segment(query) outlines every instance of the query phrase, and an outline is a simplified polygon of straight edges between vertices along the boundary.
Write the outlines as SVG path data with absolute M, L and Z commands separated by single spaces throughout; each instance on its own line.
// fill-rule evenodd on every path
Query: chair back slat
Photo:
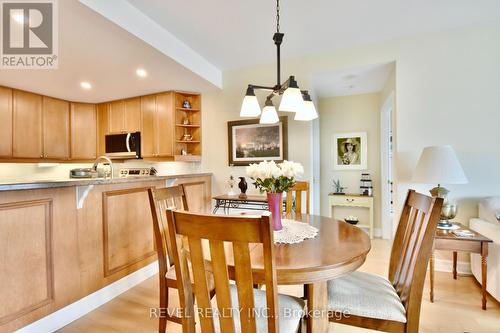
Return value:
M 286 199 L 286 214 L 289 215 L 293 210 L 297 214 L 302 214 L 302 194 L 305 193 L 306 199 L 306 214 L 310 214 L 310 194 L 309 183 L 305 181 L 297 181 L 293 187 L 287 192 Z M 295 209 L 293 209 L 293 198 L 295 198 Z
M 213 332 L 214 324 L 214 318 L 208 314 L 217 313 L 213 308 L 207 288 L 206 259 L 210 256 L 211 263 L 210 268 L 214 276 L 217 301 L 218 318 L 222 332 L 236 332 L 236 324 L 241 328 L 241 333 L 256 333 L 255 306 L 251 261 L 249 243 L 257 243 L 251 246 L 262 246 L 264 255 L 265 288 L 267 304 L 267 313 L 277 314 L 277 298 L 276 273 L 274 265 L 273 251 L 274 245 L 270 215 L 267 211 L 263 216 L 229 216 L 205 215 L 169 210 L 167 214 L 170 240 L 177 243 L 173 255 L 175 264 L 182 261 L 187 262 L 190 256 L 193 271 L 195 291 L 202 332 L 207 333 Z M 178 289 L 183 289 L 183 295 L 180 299 L 182 309 L 194 308 L 194 300 L 185 296 L 190 279 L 188 271 L 176 271 L 177 280 L 182 282 Z M 237 306 L 232 302 L 227 263 L 227 254 L 232 253 L 234 260 L 234 274 L 237 296 Z M 277 315 L 271 315 L 268 319 L 268 332 L 274 333 L 278 332 Z M 232 315 L 239 311 L 240 323 L 234 323 Z M 185 322 L 187 332 L 193 324 L 193 320 Z M 187 242 L 179 241 L 180 236 L 187 238 Z M 208 240 L 208 246 L 203 247 L 205 240 Z M 185 248 L 180 249 L 183 243 Z M 200 316 L 207 314 L 204 318 Z
M 256 332 L 256 328 L 255 317 L 252 312 L 255 308 L 254 303 L 253 286 L 251 264 L 248 243 L 238 242 L 233 242 L 233 252 L 235 268 L 235 277 L 237 289 L 239 309 L 241 310 L 240 314 L 241 330 L 242 333 L 252 333 Z
M 155 239 L 156 248 L 158 256 L 160 274 L 165 275 L 169 267 L 173 265 L 172 259 L 172 254 L 170 241 L 167 229 L 168 228 L 166 214 L 167 208 L 172 208 L 188 210 L 187 202 L 183 186 L 178 186 L 163 188 L 150 188 L 148 191 L 149 201 L 153 219 L 153 228 Z
M 224 242 L 216 240 L 210 240 L 209 243 L 210 247 L 211 259 L 215 284 L 215 288 L 217 297 L 217 307 L 220 309 L 230 309 L 232 308 L 229 284 L 229 279 L 225 257 Z M 219 317 L 221 332 L 234 333 L 235 330 L 232 311 L 224 311 L 223 315 Z
M 428 262 L 430 257 L 436 229 L 444 199 L 438 198 L 432 198 L 415 192 L 414 190 L 410 190 L 405 202 L 395 237 L 391 253 L 389 273 L 389 278 L 400 298 L 406 310 L 407 320 L 407 332 L 414 332 L 418 331 L 418 325 L 423 286 L 425 278 Z
M 205 263 L 205 259 L 203 251 L 201 238 L 192 237 L 188 237 L 188 241 L 195 287 L 195 294 L 198 306 L 198 308 L 202 310 L 199 314 L 201 327 L 203 332 L 211 333 L 215 332 L 211 311 L 203 311 L 203 309 L 211 309 L 211 298 L 209 292 Z

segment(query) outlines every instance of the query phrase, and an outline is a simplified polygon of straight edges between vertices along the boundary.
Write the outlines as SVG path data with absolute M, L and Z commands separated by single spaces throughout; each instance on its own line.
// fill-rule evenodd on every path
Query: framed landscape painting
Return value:
M 334 134 L 332 142 L 333 152 L 333 165 L 335 170 L 363 170 L 367 169 L 367 132 L 355 132 L 353 133 L 344 133 Z
M 273 160 L 278 163 L 286 159 L 288 154 L 287 133 L 287 116 L 280 117 L 280 121 L 276 124 L 259 124 L 259 119 L 255 119 L 235 121 L 228 121 L 228 141 L 229 165 L 244 166 L 266 160 Z

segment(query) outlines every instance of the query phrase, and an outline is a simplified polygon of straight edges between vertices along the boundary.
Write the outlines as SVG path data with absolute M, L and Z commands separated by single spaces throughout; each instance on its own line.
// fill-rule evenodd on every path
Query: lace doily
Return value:
M 314 227 L 307 223 L 299 222 L 293 220 L 287 219 L 282 219 L 282 223 L 283 229 L 279 231 L 274 231 L 274 242 L 276 243 L 293 244 L 300 243 L 306 239 L 314 238 L 318 233 L 318 229 Z

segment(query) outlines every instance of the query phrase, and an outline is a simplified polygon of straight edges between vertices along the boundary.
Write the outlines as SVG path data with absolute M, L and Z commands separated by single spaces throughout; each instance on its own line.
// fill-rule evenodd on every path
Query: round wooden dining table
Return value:
M 327 281 L 353 271 L 360 267 L 364 262 L 371 247 L 370 238 L 362 229 L 328 217 L 304 214 L 291 217 L 292 219 L 304 222 L 316 227 L 319 231 L 317 236 L 312 239 L 307 239 L 297 244 L 275 244 L 275 266 L 277 273 L 277 285 L 292 285 L 303 284 L 307 286 L 307 296 L 309 316 L 307 323 L 308 332 L 320 333 L 328 331 L 328 300 Z M 255 284 L 264 284 L 262 247 L 255 245 L 250 250 L 253 278 Z M 231 271 L 232 260 L 228 258 L 227 263 Z

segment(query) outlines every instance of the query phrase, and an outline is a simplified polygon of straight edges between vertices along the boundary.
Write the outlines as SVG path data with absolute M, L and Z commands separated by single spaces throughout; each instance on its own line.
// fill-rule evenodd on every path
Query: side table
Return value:
M 458 237 L 451 231 L 447 230 L 437 229 L 433 247 L 433 252 L 430 259 L 430 301 L 434 303 L 434 250 L 448 250 L 453 251 L 453 278 L 457 280 L 457 251 L 460 251 L 472 253 L 477 253 L 481 255 L 482 268 L 482 309 L 486 311 L 486 297 L 487 293 L 486 289 L 487 283 L 487 267 L 488 245 L 492 240 L 458 223 L 453 224 L 460 226 L 460 230 L 469 230 L 475 235 L 471 237 Z
M 373 228 L 374 218 L 373 197 L 364 195 L 352 194 L 344 194 L 342 195 L 331 193 L 329 195 L 330 217 L 334 217 L 333 212 L 334 206 L 354 207 L 358 207 L 367 208 L 369 211 L 369 219 L 368 224 L 357 224 L 356 226 L 363 228 L 367 228 L 369 230 L 369 234 L 370 238 L 373 238 L 373 234 L 374 226 Z

